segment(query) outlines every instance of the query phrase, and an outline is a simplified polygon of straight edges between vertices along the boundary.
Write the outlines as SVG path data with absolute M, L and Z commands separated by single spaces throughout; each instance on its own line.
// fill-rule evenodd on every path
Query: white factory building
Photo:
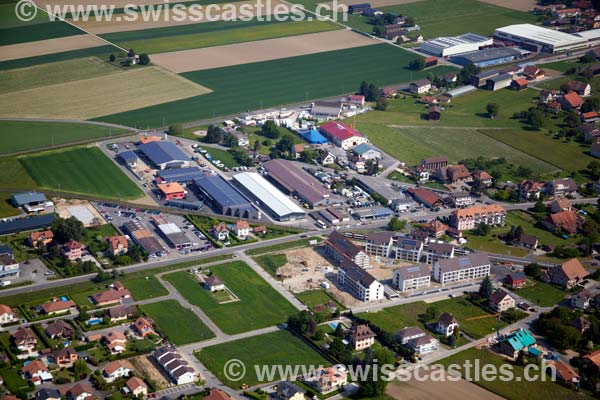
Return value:
M 494 39 L 472 33 L 468 33 L 454 37 L 440 37 L 426 41 L 420 46 L 420 51 L 440 57 L 445 57 L 479 50 L 480 48 L 493 45 L 493 40 Z
M 253 200 L 254 204 L 266 211 L 278 221 L 289 221 L 304 218 L 305 214 L 304 210 L 259 174 L 252 172 L 244 172 L 233 176 L 234 182 L 247 196 Z
M 528 49 L 534 51 L 552 53 L 575 50 L 588 47 L 588 38 L 554 30 L 530 24 L 517 24 L 495 29 L 494 38 L 505 41 L 511 41 Z

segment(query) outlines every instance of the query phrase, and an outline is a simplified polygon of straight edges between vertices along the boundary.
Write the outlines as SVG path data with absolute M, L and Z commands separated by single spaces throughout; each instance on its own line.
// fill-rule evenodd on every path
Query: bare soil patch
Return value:
M 142 376 L 147 378 L 155 383 L 158 389 L 162 389 L 171 386 L 169 381 L 156 367 L 149 359 L 147 356 L 138 356 L 129 359 L 135 370 Z
M 532 10 L 537 4 L 537 0 L 478 0 L 478 1 L 498 6 L 520 11 L 524 11 L 526 12 Z
M 277 59 L 364 46 L 381 43 L 348 30 L 325 32 L 236 44 L 156 54 L 151 56 L 154 63 L 172 71 L 178 73 L 224 67 L 229 66 Z
M 143 21 L 141 15 L 134 21 L 127 21 L 117 15 L 110 21 L 98 21 L 94 20 L 84 21 L 68 21 L 89 32 L 96 34 L 102 34 L 116 32 L 121 32 L 192 24 L 225 20 L 231 20 L 233 15 L 242 15 L 239 8 L 243 7 L 245 15 L 263 16 L 267 15 L 285 13 L 282 9 L 277 10 L 277 5 L 282 3 L 277 0 L 271 0 L 272 7 L 268 8 L 257 8 L 257 1 L 249 0 L 229 3 L 215 4 L 218 9 L 204 10 L 203 8 L 201 16 L 197 16 L 190 13 L 186 19 L 173 20 L 172 18 L 167 18 L 164 13 L 158 13 L 159 17 L 154 20 Z M 147 0 L 147 4 L 157 3 L 156 0 Z
M 4 46 L 0 46 L 0 61 L 4 61 L 29 57 L 51 54 L 55 53 L 101 46 L 107 45 L 108 43 L 90 34 L 84 34 L 59 38 L 23 43 Z

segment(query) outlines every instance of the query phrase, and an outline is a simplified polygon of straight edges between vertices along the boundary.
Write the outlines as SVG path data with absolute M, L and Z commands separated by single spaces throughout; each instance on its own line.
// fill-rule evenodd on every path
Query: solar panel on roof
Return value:
M 463 267 L 467 266 L 471 264 L 470 259 L 466 258 L 459 258 L 458 260 L 458 264 L 462 267 Z
M 420 267 L 416 266 L 412 266 L 412 267 L 407 268 L 407 271 L 413 273 L 411 272 L 416 272 L 420 271 Z

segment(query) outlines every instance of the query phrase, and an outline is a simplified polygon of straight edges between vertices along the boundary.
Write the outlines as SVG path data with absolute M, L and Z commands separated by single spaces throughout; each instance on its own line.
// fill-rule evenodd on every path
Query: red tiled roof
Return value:
M 563 96 L 566 102 L 567 101 L 570 106 L 575 108 L 579 107 L 583 104 L 583 100 L 577 93 L 572 91 Z
M 348 139 L 355 136 L 362 137 L 364 136 L 359 132 L 353 128 L 342 123 L 333 121 L 329 121 L 319 127 L 325 132 L 325 133 L 341 141 Z
M 568 211 L 562 211 L 557 213 L 551 214 L 548 218 L 548 220 L 554 227 L 562 229 L 567 232 L 572 233 L 577 233 L 578 221 L 576 212 L 572 210 Z

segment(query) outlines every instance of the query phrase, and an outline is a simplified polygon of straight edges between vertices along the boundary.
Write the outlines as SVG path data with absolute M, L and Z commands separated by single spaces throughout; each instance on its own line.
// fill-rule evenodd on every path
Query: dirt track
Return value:
M 4 61 L 56 53 L 61 52 L 82 49 L 107 45 L 107 43 L 100 39 L 88 34 L 84 34 L 52 39 L 9 45 L 0 47 L 0 61 Z
M 174 52 L 155 54 L 151 56 L 154 63 L 172 71 L 178 73 L 222 67 L 317 53 L 375 44 L 380 42 L 355 33 L 349 30 L 339 30 L 281 38 L 198 49 L 186 50 Z

